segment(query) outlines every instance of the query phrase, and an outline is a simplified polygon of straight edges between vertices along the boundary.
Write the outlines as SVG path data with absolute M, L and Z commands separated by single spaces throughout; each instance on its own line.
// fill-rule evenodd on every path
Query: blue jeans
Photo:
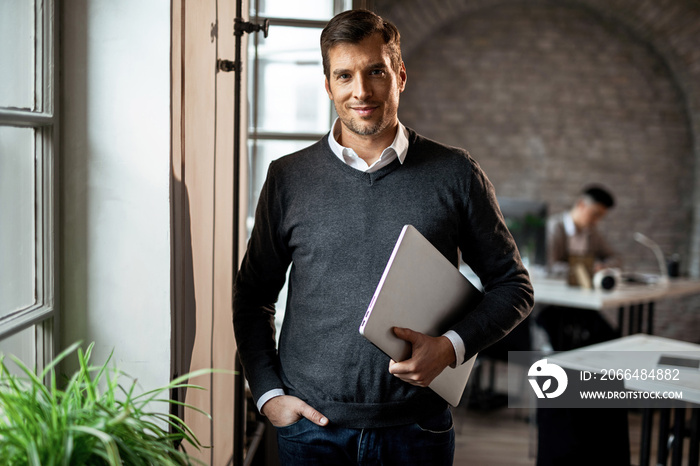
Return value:
M 454 457 L 455 435 L 451 412 L 447 409 L 439 415 L 414 424 L 384 428 L 355 429 L 338 427 L 331 424 L 325 427 L 318 426 L 304 418 L 289 426 L 277 428 L 280 462 L 280 466 L 298 466 L 355 465 L 359 466 L 380 465 L 409 466 L 407 465 L 452 466 Z

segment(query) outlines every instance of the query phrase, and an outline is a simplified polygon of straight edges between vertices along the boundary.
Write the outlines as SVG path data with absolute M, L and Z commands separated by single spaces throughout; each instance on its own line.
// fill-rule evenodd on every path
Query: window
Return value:
M 319 42 L 321 30 L 334 15 L 351 8 L 352 0 L 310 0 L 306 2 L 290 2 L 286 0 L 257 0 L 251 2 L 251 20 L 260 23 L 264 17 L 270 20 L 269 34 L 267 38 L 258 33 L 251 38 L 249 55 L 250 111 L 248 139 L 250 159 L 250 188 L 248 216 L 249 231 L 252 226 L 252 219 L 269 163 L 275 159 L 310 145 L 327 133 L 335 117 L 335 110 L 324 89 L 324 79 Z
M 56 98 L 55 7 L 53 0 L 3 0 L 0 4 L 0 354 L 14 354 L 30 366 L 42 367 L 44 359 L 52 356 L 52 332 L 55 308 L 54 275 L 54 201 L 55 197 L 54 168 L 57 122 L 54 103 Z
M 248 63 L 250 100 L 248 141 L 250 160 L 249 204 L 247 221 L 248 231 L 252 230 L 254 213 L 270 162 L 280 157 L 313 144 L 328 132 L 336 116 L 335 110 L 325 91 L 324 78 L 320 48 L 320 33 L 327 23 L 335 14 L 350 9 L 354 3 L 350 0 L 311 0 L 304 2 L 290 2 L 286 0 L 251 0 L 251 21 L 259 23 L 264 19 L 270 19 L 269 34 L 267 38 L 255 33 L 249 43 Z M 279 335 L 285 310 L 287 290 L 286 284 L 281 291 L 276 307 L 275 324 Z

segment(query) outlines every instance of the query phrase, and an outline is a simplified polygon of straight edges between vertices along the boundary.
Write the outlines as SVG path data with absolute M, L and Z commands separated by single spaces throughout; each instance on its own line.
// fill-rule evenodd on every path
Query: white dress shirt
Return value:
M 568 249 L 570 254 L 577 255 L 586 255 L 589 250 L 588 243 L 588 234 L 587 230 L 578 231 L 575 224 L 572 216 L 570 212 L 566 212 L 562 219 L 564 228 L 566 232 L 568 240 Z

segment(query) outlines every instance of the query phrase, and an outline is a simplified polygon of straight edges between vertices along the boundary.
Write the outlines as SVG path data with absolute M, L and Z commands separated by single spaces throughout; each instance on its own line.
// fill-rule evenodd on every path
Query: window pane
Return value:
M 295 2 L 287 0 L 259 0 L 259 15 L 266 17 L 288 18 L 299 19 L 328 20 L 333 16 L 334 0 L 306 0 L 303 2 Z
M 31 369 L 35 366 L 35 355 L 36 349 L 35 327 L 32 326 L 10 337 L 0 340 L 0 357 L 5 356 L 4 362 L 12 374 L 19 375 L 23 374 L 14 362 L 10 359 L 9 355 L 13 355 L 22 361 L 25 365 Z
M 326 133 L 330 126 L 331 105 L 325 90 L 319 42 L 321 30 L 316 28 L 298 28 L 275 26 L 270 29 L 269 37 L 261 41 L 258 50 L 258 82 L 257 118 L 258 130 L 268 132 L 299 133 Z
M 36 238 L 35 209 L 36 202 L 35 191 L 35 171 L 34 130 L 29 128 L 0 127 L 0 258 L 0 318 L 31 305 L 35 304 L 35 266 L 36 262 L 35 245 Z
M 35 38 L 34 2 L 25 0 L 1 0 L 0 5 L 0 84 L 0 106 L 29 109 L 33 109 L 35 81 L 34 76 L 34 48 Z

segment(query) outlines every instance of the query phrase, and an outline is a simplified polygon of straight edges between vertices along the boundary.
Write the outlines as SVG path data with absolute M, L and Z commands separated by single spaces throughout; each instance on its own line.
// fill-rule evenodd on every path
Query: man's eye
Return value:
M 372 70 L 370 73 L 371 75 L 380 76 L 384 74 L 384 70 L 382 69 L 375 69 L 377 70 Z
M 350 75 L 346 73 L 344 73 L 339 75 L 338 74 L 338 79 L 343 80 L 349 79 Z

